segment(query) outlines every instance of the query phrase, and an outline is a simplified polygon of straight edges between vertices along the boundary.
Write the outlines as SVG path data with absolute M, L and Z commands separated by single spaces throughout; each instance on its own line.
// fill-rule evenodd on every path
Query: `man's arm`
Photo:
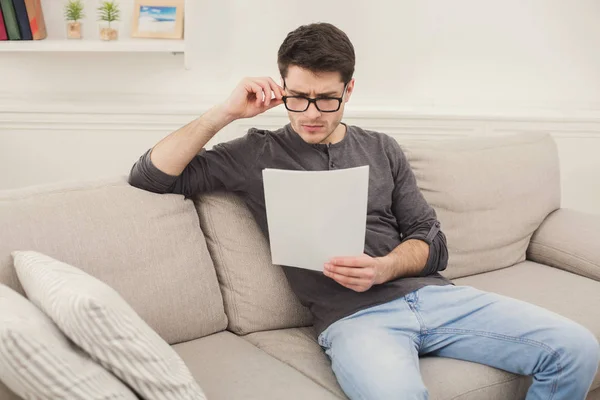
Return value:
M 241 155 L 249 155 L 250 151 L 236 151 L 248 144 L 246 138 L 215 146 L 210 152 L 203 149 L 214 135 L 230 123 L 238 119 L 253 117 L 281 104 L 284 93 L 282 88 L 269 78 L 247 78 L 240 83 L 225 102 L 212 108 L 199 118 L 167 136 L 144 154 L 132 167 L 129 177 L 129 182 L 132 186 L 158 193 L 178 193 L 190 196 L 194 193 L 221 188 L 231 179 L 243 180 L 234 177 L 244 172 L 242 160 L 235 159 Z
M 384 257 L 372 257 L 366 254 L 359 257 L 345 257 L 335 258 L 324 266 L 324 274 L 335 280 L 342 285 L 356 291 L 362 292 L 368 290 L 374 285 L 405 277 L 426 276 L 445 269 L 448 261 L 448 253 L 445 236 L 442 231 L 434 209 L 427 203 L 417 185 L 415 176 L 404 154 L 396 141 L 390 137 L 387 148 L 394 177 L 394 191 L 392 197 L 392 210 L 398 223 L 398 228 L 402 236 L 402 241 L 394 250 Z
M 415 240 L 420 242 L 418 248 L 426 249 L 425 262 L 413 266 L 418 270 L 407 271 L 404 267 L 407 263 L 406 261 L 393 263 L 398 268 L 397 277 L 412 276 L 426 276 L 445 269 L 448 261 L 448 252 L 445 235 L 441 230 L 441 225 L 437 218 L 436 212 L 426 201 L 417 184 L 416 178 L 406 157 L 396 140 L 388 137 L 389 143 L 387 147 L 394 177 L 394 190 L 392 196 L 392 210 L 398 223 L 398 228 L 402 236 L 402 243 L 390 254 L 391 258 L 410 258 L 412 253 L 402 251 L 404 243 Z

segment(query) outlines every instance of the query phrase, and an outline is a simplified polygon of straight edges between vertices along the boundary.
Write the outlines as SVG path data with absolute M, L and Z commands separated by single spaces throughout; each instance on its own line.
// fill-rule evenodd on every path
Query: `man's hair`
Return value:
M 354 48 L 347 35 L 334 25 L 327 23 L 316 23 L 308 25 L 303 25 L 289 33 L 281 45 L 278 52 L 278 65 L 281 76 L 286 79 L 289 66 L 294 65 L 315 73 L 324 72 L 339 72 L 344 83 L 347 84 L 353 77 L 355 66 L 355 55 Z

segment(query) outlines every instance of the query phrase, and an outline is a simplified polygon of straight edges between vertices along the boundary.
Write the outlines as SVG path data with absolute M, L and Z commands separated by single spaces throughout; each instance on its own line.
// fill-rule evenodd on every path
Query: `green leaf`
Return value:
M 81 0 L 69 0 L 65 5 L 64 12 L 65 18 L 69 21 L 77 21 L 83 19 L 85 16 L 83 10 L 84 10 L 84 6 Z
M 116 1 L 103 1 L 98 9 L 98 14 L 99 20 L 108 22 L 119 21 L 120 19 L 120 11 L 119 6 Z

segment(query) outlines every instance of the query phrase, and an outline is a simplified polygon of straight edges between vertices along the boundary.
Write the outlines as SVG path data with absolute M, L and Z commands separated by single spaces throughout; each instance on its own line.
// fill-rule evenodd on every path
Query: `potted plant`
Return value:
M 103 40 L 118 40 L 118 27 L 113 23 L 120 20 L 120 11 L 119 6 L 116 1 L 112 0 L 104 0 L 98 8 L 98 13 L 100 24 L 100 38 Z
M 80 20 L 84 19 L 84 6 L 81 0 L 69 0 L 65 5 L 64 9 L 64 13 L 67 23 L 67 39 L 82 39 L 82 29 Z

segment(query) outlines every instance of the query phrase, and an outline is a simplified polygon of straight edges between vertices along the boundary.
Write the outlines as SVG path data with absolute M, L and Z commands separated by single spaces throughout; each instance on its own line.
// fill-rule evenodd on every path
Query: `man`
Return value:
M 534 377 L 527 399 L 584 400 L 596 373 L 600 356 L 598 342 L 590 332 L 575 323 L 541 308 L 474 288 L 454 285 L 438 273 L 447 266 L 446 240 L 434 211 L 421 195 L 410 167 L 397 142 L 388 136 L 341 123 L 345 105 L 354 91 L 355 51 L 347 36 L 333 25 L 323 23 L 301 26 L 286 37 L 278 52 L 281 86 L 269 78 L 244 78 L 225 102 L 212 108 L 198 119 L 168 136 L 143 155 L 131 170 L 130 184 L 157 193 L 177 193 L 188 196 L 215 190 L 230 190 L 242 196 L 264 233 L 268 237 L 262 174 L 264 168 L 299 170 L 330 170 L 370 165 L 370 176 L 365 254 L 360 257 L 338 257 L 324 265 L 324 273 L 283 266 L 292 289 L 313 314 L 320 344 L 332 361 L 332 368 L 342 388 L 350 399 L 426 399 L 428 395 L 419 372 L 418 356 L 428 354 L 467 360 Z M 253 117 L 283 103 L 287 109 L 291 123 L 276 131 L 252 129 L 243 137 L 205 150 L 204 146 L 219 131 L 234 120 Z

